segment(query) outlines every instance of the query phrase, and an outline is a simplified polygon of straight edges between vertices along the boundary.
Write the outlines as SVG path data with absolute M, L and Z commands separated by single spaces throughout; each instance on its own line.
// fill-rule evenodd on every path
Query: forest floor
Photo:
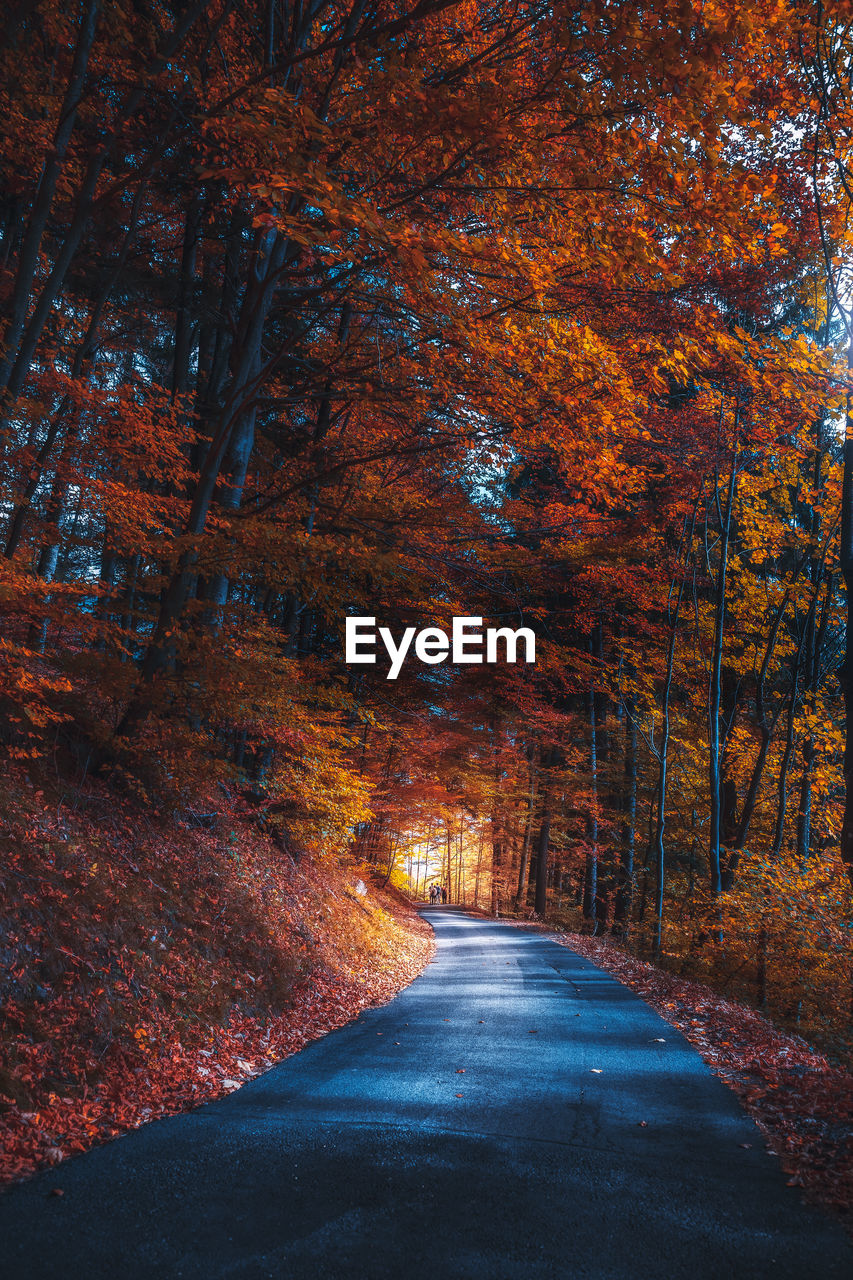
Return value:
M 383 1004 L 417 976 L 433 954 L 432 931 L 401 894 L 372 880 L 368 869 L 330 858 L 293 860 L 247 815 L 230 811 L 210 819 L 158 817 L 93 781 L 69 800 L 45 782 L 41 789 L 22 770 L 10 770 L 0 783 L 0 1183 L 8 1183 L 154 1119 L 180 1112 L 221 1096 L 371 1006 Z
M 806 1198 L 836 1214 L 853 1237 L 853 1074 L 837 1066 L 799 1037 L 780 1030 L 758 1011 L 725 998 L 706 985 L 679 977 L 626 953 L 615 941 L 573 933 L 559 933 L 558 940 L 602 968 L 638 994 L 692 1043 L 715 1074 L 733 1089 L 766 1138 L 769 1149 L 778 1156 L 792 1186 L 801 1187 Z

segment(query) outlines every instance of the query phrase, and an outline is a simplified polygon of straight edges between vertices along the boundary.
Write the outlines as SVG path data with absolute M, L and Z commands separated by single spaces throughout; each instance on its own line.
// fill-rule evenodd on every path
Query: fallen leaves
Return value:
M 18 837 L 15 858 L 6 861 L 2 888 L 15 926 L 7 931 L 10 947 L 20 947 L 21 963 L 9 965 L 2 978 L 3 1023 L 0 1027 L 0 1181 L 12 1182 L 154 1119 L 172 1115 L 231 1092 L 314 1039 L 356 1017 L 363 1009 L 383 1004 L 420 972 L 433 952 L 432 931 L 398 895 L 371 890 L 368 908 L 351 900 L 335 877 L 351 873 L 306 866 L 299 871 L 260 836 L 245 839 L 239 867 L 221 856 L 214 836 L 194 831 L 190 842 L 158 831 L 156 853 L 133 838 L 119 814 L 114 830 L 104 818 L 96 825 L 79 820 L 53 869 L 39 844 Z M 283 912 L 273 917 L 277 955 L 292 964 L 293 981 L 277 989 L 244 951 L 239 912 L 250 906 L 255 930 L 280 901 Z M 179 919 L 184 903 L 171 881 L 199 882 L 198 919 Z M 98 921 L 108 913 L 114 937 L 120 925 L 131 942 L 112 944 Z M 41 904 L 37 913 L 22 895 L 37 875 Z M 146 869 L 159 888 L 143 895 Z M 311 943 L 298 931 L 311 918 Z M 124 914 L 120 918 L 109 900 L 113 892 Z M 90 876 L 97 844 L 98 880 Z

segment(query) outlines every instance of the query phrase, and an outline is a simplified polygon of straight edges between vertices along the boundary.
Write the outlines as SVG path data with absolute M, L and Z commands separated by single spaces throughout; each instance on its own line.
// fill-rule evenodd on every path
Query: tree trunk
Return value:
M 788 707 L 786 738 L 779 774 L 777 798 L 777 815 L 771 857 L 776 858 L 780 852 L 783 838 L 787 806 L 787 779 L 794 747 L 795 735 L 795 720 L 798 701 L 798 690 L 804 643 L 808 629 L 808 625 L 804 630 L 792 663 L 791 684 Z M 809 611 L 808 621 L 813 621 L 817 597 L 813 595 Z
M 482 857 L 485 838 L 485 832 L 481 827 L 478 845 L 478 852 L 475 877 L 473 908 L 478 909 L 479 900 L 480 884 L 482 869 Z
M 546 769 L 542 798 L 542 816 L 537 843 L 535 900 L 534 909 L 537 916 L 544 919 L 547 905 L 547 882 L 551 818 L 551 783 L 549 770 L 552 762 L 552 752 L 542 766 Z
M 801 784 L 797 832 L 797 855 L 802 866 L 808 862 L 811 850 L 812 828 L 812 769 L 816 754 L 814 735 L 808 730 L 802 750 L 804 763 Z M 814 701 L 820 685 L 822 654 L 834 592 L 834 574 L 827 575 L 825 597 L 820 622 L 817 628 L 809 658 L 808 690 L 811 696 L 810 708 L 814 708 Z
M 596 741 L 595 759 L 597 776 L 596 789 L 598 803 L 606 810 L 610 801 L 607 771 L 610 743 L 608 724 L 610 700 L 606 690 L 596 685 L 593 692 L 594 709 L 592 731 Z M 606 930 L 608 888 L 605 877 L 602 873 L 601 860 L 597 845 L 598 835 L 598 820 L 596 816 L 596 837 L 594 857 L 594 865 L 591 869 L 591 878 L 595 880 L 591 887 L 591 904 L 595 936 Z M 604 629 L 600 620 L 591 633 L 591 653 L 596 660 L 600 671 L 604 671 Z M 608 857 L 608 867 L 612 864 Z
M 595 910 L 598 893 L 598 772 L 596 722 L 596 708 L 594 688 L 591 684 L 587 696 L 590 727 L 590 776 L 591 804 L 587 827 L 589 847 L 585 861 L 584 888 L 582 907 L 583 919 L 591 920 L 595 918 Z
M 845 711 L 845 746 L 843 767 L 846 791 L 845 806 L 840 841 L 840 853 L 849 877 L 853 882 L 853 393 L 847 392 L 846 433 L 843 457 L 843 472 L 840 553 L 840 565 L 845 584 L 847 601 L 845 655 L 843 664 L 838 673 L 844 695 Z M 853 324 L 851 324 L 848 351 L 848 369 L 853 369 Z
M 657 807 L 653 847 L 656 875 L 655 921 L 653 944 L 654 955 L 659 957 L 662 942 L 665 875 L 665 850 L 664 837 L 666 822 L 668 755 L 670 732 L 670 698 L 673 678 L 675 649 L 680 611 L 687 578 L 686 568 L 681 574 L 674 610 L 668 601 L 669 629 L 666 669 L 662 700 L 662 724 L 657 789 Z M 693 530 L 691 526 L 689 549 L 692 545 Z
M 710 801 L 709 844 L 710 885 L 712 894 L 717 897 L 722 890 L 721 840 L 720 731 L 721 680 L 728 556 L 732 514 L 737 480 L 737 440 L 738 418 L 736 413 L 734 429 L 735 437 L 733 445 L 725 512 L 721 513 L 720 528 L 720 546 L 715 598 L 714 631 L 709 693 L 709 779 Z M 715 468 L 715 495 L 719 494 L 719 473 Z
M 636 833 L 637 784 L 637 750 L 638 738 L 634 699 L 630 694 L 625 701 L 624 790 L 621 853 L 618 884 L 614 909 L 613 933 L 625 937 L 632 910 L 634 882 L 634 860 Z
M 529 763 L 529 783 L 527 801 L 527 810 L 515 900 L 515 906 L 517 911 L 521 909 L 526 899 L 531 844 L 535 812 L 535 804 L 537 781 L 537 773 L 535 747 L 532 743 L 528 753 Z

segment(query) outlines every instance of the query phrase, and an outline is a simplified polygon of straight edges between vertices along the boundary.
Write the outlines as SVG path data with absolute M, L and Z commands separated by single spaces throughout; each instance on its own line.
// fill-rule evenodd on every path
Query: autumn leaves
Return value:
M 801 8 L 773 3 L 544 5 L 521 20 L 513 3 L 422 4 L 391 16 L 383 4 L 193 5 L 179 19 L 89 5 L 76 17 L 48 1 L 14 13 L 2 46 L 5 117 L 2 288 L 8 311 L 4 421 L 3 703 L 8 750 L 34 761 L 64 743 L 87 766 L 180 814 L 201 795 L 250 812 L 293 856 L 342 857 L 354 843 L 390 875 L 401 833 L 450 813 L 454 831 L 477 815 L 477 880 L 493 905 L 576 901 L 597 929 L 665 919 L 713 877 L 717 891 L 756 849 L 807 861 L 836 839 L 840 758 L 829 682 L 840 627 L 835 515 L 840 493 L 831 424 L 843 398 L 825 300 L 824 248 L 842 250 L 843 220 L 826 170 L 827 218 L 818 226 Z M 385 629 L 346 662 L 347 629 L 368 617 Z M 454 619 L 479 618 L 494 647 L 454 638 Z

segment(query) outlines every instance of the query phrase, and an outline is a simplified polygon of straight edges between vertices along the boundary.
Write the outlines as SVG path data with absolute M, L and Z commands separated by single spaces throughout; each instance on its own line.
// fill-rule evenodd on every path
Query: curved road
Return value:
M 638 998 L 585 960 L 540 934 L 442 908 L 426 912 L 437 933 L 437 955 L 426 971 L 394 1001 L 308 1047 L 227 1098 L 180 1117 L 154 1123 L 15 1188 L 0 1199 L 0 1274 L 7 1280 L 226 1280 L 374 1280 L 415 1278 L 685 1280 L 803 1280 L 853 1276 L 853 1250 L 830 1220 L 803 1206 L 731 1093 L 710 1074 L 693 1048 Z

